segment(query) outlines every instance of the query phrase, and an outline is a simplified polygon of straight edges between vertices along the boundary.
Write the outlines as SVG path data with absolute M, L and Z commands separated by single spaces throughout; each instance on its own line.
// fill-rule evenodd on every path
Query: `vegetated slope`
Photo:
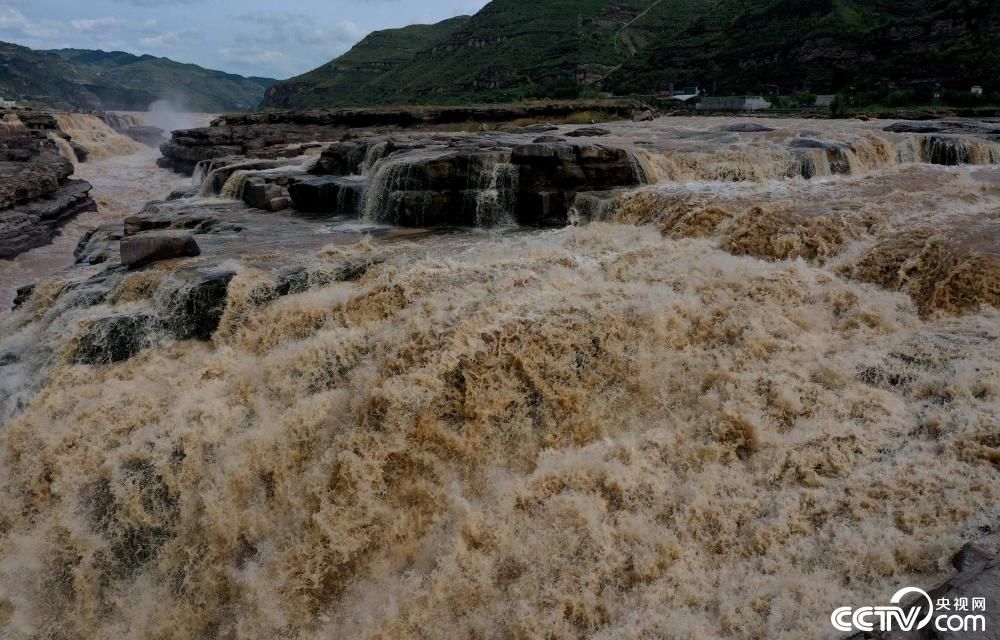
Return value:
M 190 110 L 207 112 L 243 110 L 257 106 L 266 88 L 275 80 L 260 78 L 247 78 L 147 55 L 137 56 L 128 53 L 67 49 L 55 51 L 37 51 L 17 45 L 0 42 L 0 94 L 24 100 L 38 100 L 54 107 L 117 110 L 144 110 L 156 100 L 168 99 Z
M 656 90 L 668 82 L 697 83 L 721 93 L 767 89 L 769 84 L 782 91 L 802 89 L 829 92 L 854 87 L 859 90 L 884 85 L 932 87 L 936 84 L 966 91 L 974 84 L 991 85 L 1000 77 L 1000 5 L 993 0 L 906 0 L 886 3 L 875 0 L 778 0 L 750 2 L 730 1 L 726 10 L 713 19 L 698 20 L 682 32 L 659 40 L 642 54 L 631 59 L 615 77 L 616 85 L 640 92 Z
M 264 107 L 337 106 L 414 103 L 500 102 L 525 98 L 571 98 L 608 90 L 617 94 L 657 92 L 670 86 L 697 85 L 723 93 L 767 90 L 833 92 L 850 87 L 895 86 L 942 86 L 967 91 L 970 83 L 990 87 L 1000 75 L 1000 8 L 994 0 L 625 0 L 494 0 L 473 17 L 452 19 L 441 24 L 374 33 L 345 55 L 307 74 L 273 86 L 265 100 Z
M 449 103 L 514 100 L 525 97 L 578 97 L 580 86 L 598 86 L 610 73 L 664 32 L 675 30 L 711 10 L 716 0 L 544 0 L 527 3 L 522 0 L 494 0 L 473 17 L 457 18 L 428 27 L 420 27 L 421 41 L 411 40 L 410 28 L 372 34 L 344 56 L 310 73 L 276 85 L 268 93 L 264 106 L 272 107 L 418 103 Z M 380 66 L 368 65 L 363 76 L 357 73 L 357 60 L 386 62 Z M 389 59 L 388 53 L 400 53 L 399 41 L 408 41 L 407 55 Z
M 414 61 L 417 54 L 432 47 L 470 19 L 466 16 L 461 16 L 432 25 L 414 25 L 399 29 L 376 31 L 366 37 L 345 54 L 330 62 L 307 73 L 276 84 L 268 89 L 265 100 L 266 105 L 274 107 L 296 107 L 367 104 L 379 101 L 373 99 L 373 92 L 383 76 Z

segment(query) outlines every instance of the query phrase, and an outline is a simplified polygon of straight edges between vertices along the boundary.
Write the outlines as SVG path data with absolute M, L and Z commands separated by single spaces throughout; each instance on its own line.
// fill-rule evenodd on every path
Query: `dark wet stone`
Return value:
M 149 344 L 148 334 L 154 323 L 153 317 L 145 313 L 134 313 L 109 316 L 92 321 L 85 326 L 79 338 L 74 356 L 74 361 L 81 364 L 98 365 L 117 363 L 130 359 Z
M 734 133 L 757 133 L 774 131 L 773 128 L 755 123 L 737 123 L 723 128 L 722 131 Z
M 13 302 L 13 310 L 17 310 L 27 302 L 33 294 L 37 285 L 33 284 L 24 287 L 18 288 L 16 292 L 16 296 Z
M 70 141 L 70 145 L 76 157 L 77 161 L 81 163 L 85 163 L 89 157 L 89 153 L 87 149 L 78 143 Z
M 165 305 L 167 316 L 166 323 L 171 333 L 178 339 L 210 340 L 217 330 L 226 307 L 229 285 L 235 274 L 229 271 L 207 270 L 198 270 L 179 271 L 173 276 L 180 280 L 180 284 Z
M 161 232 L 159 233 L 149 233 L 123 238 L 121 242 L 121 258 L 122 264 L 131 268 L 139 268 L 159 261 L 182 257 L 192 257 L 200 255 L 200 250 L 197 243 L 192 235 L 185 233 L 175 233 Z
M 338 215 L 357 212 L 360 207 L 366 185 L 366 180 L 358 178 L 333 176 L 325 176 L 308 179 L 291 185 L 288 191 L 295 209 L 302 212 L 318 214 L 322 213 Z
M 567 133 L 565 135 L 569 137 L 601 137 L 610 135 L 611 131 L 610 130 L 598 127 L 583 127 Z

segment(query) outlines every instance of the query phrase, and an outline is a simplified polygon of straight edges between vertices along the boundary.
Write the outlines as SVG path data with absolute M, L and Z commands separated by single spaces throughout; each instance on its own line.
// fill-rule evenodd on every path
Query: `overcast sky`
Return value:
M 310 70 L 345 52 L 370 31 L 419 23 L 431 23 L 458 15 L 476 13 L 488 0 L 13 0 L 0 0 L 0 40 L 40 49 L 73 48 L 120 50 L 138 54 L 146 53 L 240 74 L 285 78 Z

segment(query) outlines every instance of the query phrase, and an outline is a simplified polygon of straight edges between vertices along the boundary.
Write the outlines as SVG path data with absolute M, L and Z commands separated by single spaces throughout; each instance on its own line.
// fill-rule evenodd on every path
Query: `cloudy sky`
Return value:
M 416 23 L 431 23 L 457 15 L 475 13 L 488 0 L 31 0 L 0 0 L 0 40 L 40 49 L 73 48 L 120 50 L 138 54 L 146 53 L 240 74 L 285 78 L 310 70 L 343 53 L 370 31 Z

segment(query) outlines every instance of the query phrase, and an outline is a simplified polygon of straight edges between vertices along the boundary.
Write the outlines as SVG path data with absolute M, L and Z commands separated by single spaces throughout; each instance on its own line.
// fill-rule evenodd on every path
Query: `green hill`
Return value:
M 892 87 L 929 92 L 936 86 L 968 92 L 971 85 L 983 85 L 997 91 L 1000 77 L 1000 4 L 992 0 L 779 0 L 748 2 L 733 0 L 713 19 L 700 20 L 668 38 L 661 38 L 641 55 L 629 60 L 615 78 L 615 84 L 631 91 L 645 92 L 662 88 L 664 80 L 713 88 L 719 93 L 776 89 L 785 92 L 807 89 L 826 93 L 848 88 L 875 90 Z
M 392 77 L 392 72 L 414 62 L 417 55 L 432 48 L 466 23 L 470 18 L 463 16 L 432 25 L 415 25 L 399 29 L 377 31 L 370 34 L 344 55 L 310 72 L 274 85 L 267 92 L 265 101 L 272 107 L 292 106 L 301 107 L 364 104 L 372 103 L 371 94 L 376 90 L 390 95 L 393 86 L 385 80 Z
M 14 44 L 0 43 L 0 95 L 24 101 L 34 100 L 58 108 L 72 108 L 118 110 L 144 110 L 155 101 L 169 99 L 193 111 L 217 112 L 245 110 L 256 106 L 274 80 L 259 78 L 247 78 L 151 56 L 136 56 L 128 53 L 68 49 L 53 51 L 37 51 Z
M 610 91 L 619 94 L 657 92 L 671 86 L 697 85 L 723 93 L 772 90 L 829 93 L 850 87 L 943 87 L 967 91 L 971 83 L 994 89 L 1000 74 L 1000 4 L 992 0 L 532 0 L 494 0 L 473 17 L 456 18 L 439 24 L 373 33 L 343 56 L 307 74 L 277 84 L 268 91 L 263 107 L 342 106 L 413 103 L 503 102 L 525 98 L 576 98 Z
M 343 56 L 311 72 L 276 85 L 267 92 L 266 107 L 337 106 L 413 103 L 459 103 L 475 101 L 507 101 L 527 97 L 578 97 L 580 85 L 596 85 L 632 55 L 644 49 L 653 38 L 710 11 L 715 2 L 704 0 L 662 0 L 652 5 L 648 0 L 541 0 L 494 0 L 473 17 L 459 17 L 432 26 L 416 26 L 371 34 Z

